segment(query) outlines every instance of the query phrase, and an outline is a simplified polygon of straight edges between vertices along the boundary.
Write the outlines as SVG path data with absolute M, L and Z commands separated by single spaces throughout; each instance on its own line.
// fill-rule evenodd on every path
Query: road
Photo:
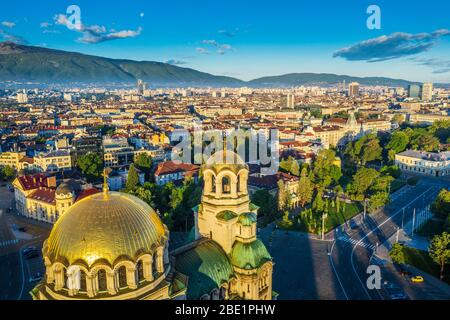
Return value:
M 396 233 L 397 229 L 412 219 L 414 209 L 418 210 L 427 206 L 434 200 L 440 189 L 449 185 L 448 181 L 422 177 L 417 186 L 401 191 L 399 196 L 380 212 L 366 216 L 357 229 L 344 231 L 340 230 L 335 231 L 335 241 L 330 244 L 329 255 L 329 261 L 340 284 L 340 288 L 346 298 L 350 300 L 378 300 L 387 298 L 383 290 L 369 289 L 366 284 L 368 277 L 367 268 L 371 263 L 375 249 Z M 396 271 L 387 265 L 381 268 L 383 280 L 391 281 L 408 292 L 409 298 L 432 299 L 443 297 L 435 290 L 427 290 L 426 286 L 412 286 L 410 282 L 399 279 Z
M 13 201 L 14 193 L 10 191 L 6 186 L 0 186 L 0 300 L 27 300 L 32 298 L 28 293 L 36 283 L 29 283 L 30 276 L 44 273 L 44 267 L 41 257 L 33 258 L 28 260 L 23 258 L 21 252 L 22 249 L 29 246 L 34 246 L 41 250 L 43 241 L 48 237 L 51 226 L 47 224 L 42 223 L 22 217 L 17 216 L 16 211 L 8 212 L 8 208 L 13 208 Z M 17 231 L 18 227 L 25 227 L 24 232 Z

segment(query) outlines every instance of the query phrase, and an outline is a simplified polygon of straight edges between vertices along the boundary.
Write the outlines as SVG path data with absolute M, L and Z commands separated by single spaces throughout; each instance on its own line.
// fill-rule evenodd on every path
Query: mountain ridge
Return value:
M 139 61 L 127 59 L 116 59 L 35 46 L 22 45 L 11 42 L 0 42 L 0 82 L 12 81 L 19 82 L 34 82 L 46 84 L 95 83 L 134 83 L 137 79 L 141 79 L 153 86 L 179 86 L 242 87 L 290 87 L 304 85 L 332 85 L 346 81 L 347 84 L 351 82 L 358 82 L 362 85 L 384 85 L 394 87 L 398 86 L 405 87 L 409 84 L 417 84 L 417 82 L 400 79 L 395 79 L 384 77 L 360 77 L 327 73 L 292 73 L 274 76 L 267 76 L 247 81 L 231 77 L 215 75 L 190 68 L 181 67 L 166 63 L 153 61 Z

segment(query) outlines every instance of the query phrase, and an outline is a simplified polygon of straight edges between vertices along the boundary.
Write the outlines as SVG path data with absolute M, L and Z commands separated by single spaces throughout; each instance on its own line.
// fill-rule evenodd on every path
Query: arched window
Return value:
M 126 275 L 127 277 L 127 271 L 125 266 L 121 266 L 117 271 L 117 275 L 116 273 L 117 278 L 117 282 L 119 289 L 126 288 L 127 286 L 127 280 Z
M 85 293 L 87 291 L 86 280 L 86 273 L 82 270 L 80 270 L 80 285 L 79 292 L 81 293 Z
M 102 269 L 100 269 L 97 274 L 98 282 L 98 290 L 101 292 L 107 291 L 107 286 L 106 271 Z
M 230 178 L 225 176 L 225 177 L 222 178 L 222 193 L 225 194 L 230 194 L 231 192 Z
M 137 281 L 138 283 L 143 280 L 144 280 L 144 277 L 143 264 L 142 260 L 139 260 L 136 267 L 136 271 Z
M 152 271 L 154 275 L 158 273 L 157 269 L 158 261 L 157 263 L 158 258 L 158 254 L 156 252 L 153 256 L 152 269 Z

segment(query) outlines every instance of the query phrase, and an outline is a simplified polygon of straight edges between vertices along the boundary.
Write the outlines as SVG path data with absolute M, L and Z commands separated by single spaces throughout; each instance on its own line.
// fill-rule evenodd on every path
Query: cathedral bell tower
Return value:
M 215 153 L 206 163 L 203 168 L 204 187 L 201 204 L 194 209 L 195 215 L 195 231 L 196 239 L 203 238 L 208 238 L 220 245 L 230 260 L 236 278 L 230 282 L 230 291 L 244 299 L 259 299 L 268 300 L 272 299 L 272 278 L 273 264 L 272 259 L 265 246 L 257 237 L 257 207 L 250 202 L 247 185 L 249 170 L 244 161 L 234 152 L 227 150 Z

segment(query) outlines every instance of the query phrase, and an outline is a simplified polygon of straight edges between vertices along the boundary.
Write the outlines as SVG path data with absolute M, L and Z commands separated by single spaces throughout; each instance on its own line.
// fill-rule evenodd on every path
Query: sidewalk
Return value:
M 429 244 L 429 240 L 421 236 L 415 234 L 412 238 L 405 230 L 412 230 L 412 221 L 408 221 L 405 225 L 403 230 L 399 230 L 398 239 L 398 243 L 403 244 L 409 247 L 415 248 L 420 250 L 427 251 Z M 389 255 L 389 250 L 392 248 L 393 244 L 397 242 L 397 233 L 394 233 L 390 238 L 379 246 L 375 253 L 375 255 L 381 258 L 390 260 Z

